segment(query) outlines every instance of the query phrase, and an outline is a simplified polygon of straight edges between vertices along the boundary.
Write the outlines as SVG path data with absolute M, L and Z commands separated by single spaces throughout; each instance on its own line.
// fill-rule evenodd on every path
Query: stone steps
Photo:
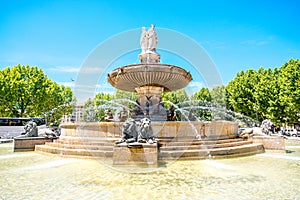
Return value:
M 62 141 L 58 140 L 53 143 L 60 144 L 72 145 L 76 145 L 91 146 L 89 145 L 94 146 L 113 146 L 114 144 L 114 142 L 98 141 L 86 141 L 78 142 L 66 141 Z
M 228 147 L 239 146 L 247 144 L 251 144 L 253 142 L 249 141 L 238 141 L 236 142 L 218 143 L 213 143 L 205 144 L 207 143 L 198 144 L 192 143 L 189 145 L 181 145 L 183 146 L 177 145 L 173 145 L 173 144 L 169 146 L 169 145 L 164 146 L 160 147 L 160 151 L 180 150 L 184 150 L 188 149 L 192 150 L 193 149 L 206 149 L 221 148 Z
M 62 148 L 45 145 L 36 145 L 35 147 L 35 151 L 41 152 L 44 153 L 54 154 L 62 156 L 67 156 L 86 157 L 107 157 L 111 158 L 113 155 L 113 151 L 111 150 L 96 150 L 84 149 L 80 149 Z
M 158 158 L 162 160 L 173 160 L 178 159 L 182 160 L 189 159 L 205 159 L 213 157 L 214 158 L 222 158 L 246 155 L 250 155 L 264 152 L 263 146 L 259 144 L 254 144 L 250 141 L 244 140 L 240 138 L 219 140 L 208 140 L 210 139 L 199 140 L 192 138 L 176 138 L 170 139 L 159 139 L 158 143 L 160 147 L 158 155 Z M 35 151 L 51 154 L 57 154 L 63 156 L 88 157 L 93 157 L 112 158 L 113 156 L 114 142 L 120 139 L 118 138 L 98 138 L 90 137 L 92 138 L 70 137 L 61 137 L 52 143 L 48 142 L 44 145 L 35 145 Z
M 166 139 L 159 139 L 160 144 L 163 146 L 183 146 L 200 145 L 212 145 L 217 144 L 230 143 L 243 141 L 243 139 L 241 138 L 236 138 L 234 139 L 215 140 L 202 140 L 192 139 L 178 140 L 172 139 L 174 140 Z
M 64 137 L 60 136 L 58 141 L 65 142 L 81 143 L 80 142 L 82 143 L 82 141 L 99 142 L 107 142 L 114 143 L 115 141 L 119 139 L 120 138 L 109 138 L 93 137 L 78 137 L 66 136 L 62 136 Z
M 219 158 L 225 158 L 238 156 L 242 156 L 251 155 L 264 152 L 264 148 L 262 144 L 244 144 L 244 145 L 229 147 L 218 148 L 210 149 L 196 149 L 174 150 L 168 150 L 160 151 L 159 154 L 159 159 L 164 160 L 175 160 L 180 159 L 178 160 L 191 159 L 198 159 Z
M 93 144 L 94 145 L 89 145 L 83 144 L 85 145 L 78 144 L 60 143 L 52 143 L 46 142 L 45 145 L 48 146 L 59 148 L 74 149 L 81 149 L 96 150 L 100 150 L 113 151 L 113 144 L 102 143 L 101 145 Z

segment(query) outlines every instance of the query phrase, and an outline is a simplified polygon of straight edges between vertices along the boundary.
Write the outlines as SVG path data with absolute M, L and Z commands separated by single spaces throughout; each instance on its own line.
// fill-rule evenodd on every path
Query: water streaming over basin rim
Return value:
M 0 199 L 7 199 L 159 199 L 264 199 L 298 199 L 300 192 L 300 154 L 299 143 L 290 143 L 286 141 L 288 153 L 267 153 L 254 156 L 242 157 L 229 159 L 211 160 L 178 161 L 164 164 L 160 170 L 150 173 L 125 173 L 102 166 L 99 161 L 90 159 L 83 159 L 65 158 L 40 154 L 34 152 L 18 153 L 12 153 L 12 144 L 0 144 L 0 162 L 1 190 Z

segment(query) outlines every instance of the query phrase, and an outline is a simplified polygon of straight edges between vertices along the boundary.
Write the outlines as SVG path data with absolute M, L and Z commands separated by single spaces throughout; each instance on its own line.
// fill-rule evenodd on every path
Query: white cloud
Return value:
M 79 69 L 79 73 L 97 73 L 105 71 L 104 70 L 104 68 L 98 67 L 82 67 Z
M 207 41 L 209 40 L 205 41 L 204 40 L 204 44 L 206 44 L 210 47 L 216 49 L 222 49 L 227 47 L 228 45 L 227 46 L 225 42 L 224 42 L 213 40 Z
M 203 87 L 203 83 L 201 82 L 191 81 L 188 86 L 189 87 L 195 87 L 199 88 L 199 89 Z
M 201 82 L 191 81 L 187 87 L 185 89 L 187 93 L 188 96 L 192 96 L 195 92 L 197 92 L 203 87 L 203 83 Z
M 255 44 L 259 46 L 261 45 L 264 45 L 268 43 L 267 41 L 259 41 Z
M 63 72 L 70 73 L 77 73 L 92 74 L 102 72 L 104 71 L 104 69 L 100 67 L 80 67 L 64 66 L 58 66 L 50 68 L 51 71 Z
M 50 68 L 50 70 L 55 71 L 62 72 L 75 73 L 79 72 L 80 68 L 79 67 L 65 66 L 55 66 L 57 67 Z
M 63 85 L 67 87 L 74 88 L 75 87 L 75 83 L 73 82 L 58 82 L 58 84 Z
M 255 45 L 259 46 L 264 45 L 268 43 L 268 41 L 264 40 L 258 40 L 252 39 L 254 40 L 245 40 L 240 42 L 240 44 L 245 45 Z

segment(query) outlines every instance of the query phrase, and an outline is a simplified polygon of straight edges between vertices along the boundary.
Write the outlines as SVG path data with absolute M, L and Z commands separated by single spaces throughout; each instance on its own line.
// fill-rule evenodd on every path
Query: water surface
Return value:
M 252 156 L 228 159 L 181 161 L 163 163 L 159 166 L 159 170 L 147 173 L 129 173 L 124 169 L 118 170 L 107 167 L 98 160 L 67 158 L 30 152 L 12 153 L 12 143 L 0 144 L 0 171 L 1 183 L 0 199 L 76 199 L 167 199 L 246 199 L 300 199 L 300 141 L 286 141 L 286 148 L 288 153 L 279 153 L 269 152 Z

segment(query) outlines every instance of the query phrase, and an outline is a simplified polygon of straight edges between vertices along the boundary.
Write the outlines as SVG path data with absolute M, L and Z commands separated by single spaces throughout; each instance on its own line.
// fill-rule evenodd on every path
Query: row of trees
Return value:
M 194 94 L 192 98 L 197 99 L 204 100 L 232 111 L 236 112 L 260 122 L 265 119 L 269 119 L 278 125 L 285 123 L 297 122 L 300 118 L 300 60 L 291 59 L 279 68 L 269 69 L 271 68 L 265 69 L 261 67 L 257 70 L 250 69 L 245 71 L 240 71 L 233 80 L 232 80 L 225 86 L 220 86 L 212 89 L 204 88 Z
M 62 115 L 71 113 L 73 111 L 73 107 L 75 103 L 75 99 L 73 93 L 70 88 L 60 85 L 55 82 L 50 80 L 44 73 L 41 68 L 21 65 L 16 65 L 18 66 L 4 68 L 3 70 L 0 70 L 0 116 L 5 117 L 43 117 L 46 115 L 50 120 L 54 121 L 62 117 Z
M 227 108 L 244 114 L 260 121 L 267 118 L 278 124 L 285 122 L 295 122 L 299 120 L 300 116 L 300 60 L 296 59 L 296 60 L 291 59 L 280 68 L 269 69 L 259 68 L 257 71 L 252 69 L 239 72 L 235 78 L 226 86 Z
M 277 124 L 288 122 L 294 122 L 299 120 L 300 116 L 300 61 L 291 59 L 280 68 L 269 69 L 260 68 L 256 70 L 251 69 L 239 72 L 234 79 L 229 82 L 226 86 L 219 86 L 212 89 L 202 88 L 192 96 L 190 98 L 183 89 L 173 92 L 163 93 L 162 100 L 168 109 L 170 106 L 169 101 L 181 107 L 187 106 L 182 103 L 189 100 L 189 104 L 201 109 L 196 109 L 192 112 L 203 120 L 210 120 L 218 116 L 210 109 L 204 109 L 209 108 L 216 107 L 220 110 L 225 110 L 224 113 L 239 113 L 250 118 L 257 121 L 261 121 L 268 118 Z M 92 105 L 98 107 L 105 104 L 105 102 L 112 100 L 115 105 L 124 103 L 121 99 L 128 99 L 127 107 L 133 107 L 134 102 L 137 98 L 136 94 L 120 91 L 118 90 L 115 95 L 100 93 L 92 100 L 90 99 L 85 106 L 86 108 Z M 103 110 L 97 114 L 97 120 L 103 120 L 104 112 Z M 219 116 L 223 118 L 225 116 Z
M 269 69 L 260 68 L 256 70 L 251 69 L 239 72 L 234 79 L 229 82 L 226 86 L 219 86 L 212 89 L 202 88 L 190 98 L 183 89 L 173 92 L 163 93 L 162 99 L 168 109 L 172 103 L 184 108 L 183 102 L 190 100 L 196 102 L 195 106 L 207 106 L 212 105 L 237 112 L 256 120 L 261 121 L 267 118 L 278 124 L 285 122 L 294 122 L 299 120 L 300 116 L 300 61 L 291 59 L 279 68 Z M 7 117 L 38 117 L 45 116 L 54 120 L 59 118 L 64 114 L 71 114 L 75 101 L 74 95 L 70 88 L 59 85 L 48 78 L 40 68 L 27 66 L 18 65 L 13 67 L 8 67 L 0 71 L 0 116 Z M 86 101 L 85 108 L 91 107 L 92 104 L 96 108 L 101 107 L 101 111 L 85 114 L 90 116 L 95 115 L 94 119 L 98 121 L 103 119 L 105 108 L 114 107 L 117 105 L 125 105 L 132 109 L 137 96 L 135 93 L 131 93 L 118 90 L 114 95 L 100 93 L 92 100 Z M 203 111 L 195 110 L 196 114 L 203 120 L 208 120 L 212 119 L 212 110 L 207 110 Z M 101 106 L 110 101 L 107 107 Z

